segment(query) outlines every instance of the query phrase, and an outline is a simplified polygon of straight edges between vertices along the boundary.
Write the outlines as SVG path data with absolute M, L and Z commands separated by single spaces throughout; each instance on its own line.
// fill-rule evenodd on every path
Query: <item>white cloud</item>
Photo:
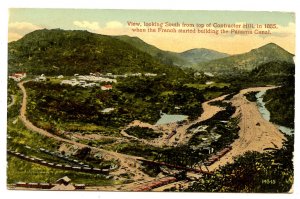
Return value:
M 40 27 L 31 23 L 27 22 L 12 22 L 14 23 L 9 23 L 9 26 L 8 26 L 10 30 L 33 30 L 40 29 Z
M 98 32 L 100 31 L 104 31 L 108 29 L 121 29 L 123 28 L 123 24 L 121 22 L 117 21 L 110 21 L 105 24 L 105 27 L 101 28 L 98 22 L 94 21 L 89 21 L 83 20 L 85 21 L 73 21 L 73 25 L 74 25 L 80 28 L 85 29 L 86 29 Z
M 117 21 L 111 21 L 106 23 L 106 27 L 104 28 L 113 29 L 123 28 L 123 24 L 121 22 Z
M 26 34 L 33 31 L 38 29 L 42 29 L 42 27 L 28 22 L 11 22 L 13 23 L 9 23 L 8 26 L 9 33 L 8 34 L 8 41 L 14 41 L 19 39 L 25 35 Z
M 98 23 L 99 22 L 92 21 L 94 22 L 84 21 L 74 21 L 73 24 L 78 27 L 81 28 L 88 29 L 94 31 L 96 31 L 100 29 L 100 27 Z
M 295 34 L 296 27 L 295 23 L 290 22 L 287 26 L 283 26 L 277 25 L 277 29 L 272 30 L 272 35 L 280 37 L 294 36 Z
M 78 28 L 87 30 L 95 33 L 109 35 L 116 35 L 125 34 L 129 34 L 128 29 L 129 28 L 124 27 L 124 26 L 121 22 L 117 21 L 110 21 L 106 22 L 104 26 L 102 28 L 97 21 L 89 21 L 83 20 L 85 21 L 73 21 L 73 25 L 77 26 Z

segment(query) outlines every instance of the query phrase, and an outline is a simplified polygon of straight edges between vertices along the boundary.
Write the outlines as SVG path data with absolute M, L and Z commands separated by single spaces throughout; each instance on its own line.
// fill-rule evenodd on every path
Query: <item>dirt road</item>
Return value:
M 16 96 L 15 95 L 11 95 L 12 102 L 6 106 L 8 107 L 6 108 L 10 108 L 13 104 L 14 105 L 16 101 Z

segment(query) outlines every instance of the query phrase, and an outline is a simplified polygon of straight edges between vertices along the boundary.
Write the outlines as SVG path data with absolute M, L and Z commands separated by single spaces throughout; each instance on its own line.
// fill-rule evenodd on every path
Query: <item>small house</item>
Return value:
M 26 77 L 26 73 L 18 72 L 20 73 L 15 73 L 10 75 L 9 78 L 13 79 L 13 80 L 18 82 L 19 81 L 25 78 Z
M 61 184 L 68 185 L 71 181 L 71 179 L 69 177 L 65 176 L 61 178 L 56 181 L 56 183 Z
M 101 90 L 111 90 L 113 88 L 112 85 L 103 85 L 105 86 L 101 86 Z

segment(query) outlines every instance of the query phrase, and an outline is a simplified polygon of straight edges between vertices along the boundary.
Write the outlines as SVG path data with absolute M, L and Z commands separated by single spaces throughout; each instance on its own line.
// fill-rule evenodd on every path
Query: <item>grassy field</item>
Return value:
M 202 92 L 203 92 L 203 97 L 204 95 L 205 100 L 210 100 L 220 96 L 226 93 L 228 88 L 232 85 L 229 83 L 221 83 L 203 84 L 199 84 L 193 83 L 195 84 L 186 84 L 184 85 L 190 88 L 195 88 Z
M 226 87 L 228 87 L 231 85 L 228 83 L 214 83 L 210 84 L 186 84 L 186 86 L 199 89 L 200 90 L 205 90 L 206 88 L 210 88 L 214 87 L 222 89 Z
M 88 185 L 108 185 L 119 184 L 123 182 L 110 179 L 106 179 L 104 175 L 96 174 L 91 174 L 78 172 L 68 171 L 57 169 L 52 168 L 37 164 L 25 161 L 18 158 L 12 156 L 8 156 L 7 181 L 8 184 L 19 182 L 42 182 L 55 183 L 56 180 L 62 177 L 67 176 L 71 179 L 73 183 L 82 183 Z
M 125 131 L 128 134 L 138 138 L 145 139 L 150 139 L 157 138 L 163 135 L 162 134 L 161 132 L 156 132 L 152 129 L 145 127 L 133 126 L 135 127 L 131 127 Z
M 204 97 L 206 100 L 210 100 L 218 97 L 223 95 L 225 93 L 218 91 L 209 91 L 204 93 Z
M 105 147 L 106 150 L 110 150 L 125 154 L 143 157 L 147 159 L 152 159 L 156 157 L 158 153 L 159 153 L 165 150 L 164 149 L 156 147 L 149 145 L 147 145 L 137 141 L 133 141 L 129 142 L 126 142 L 115 144 Z

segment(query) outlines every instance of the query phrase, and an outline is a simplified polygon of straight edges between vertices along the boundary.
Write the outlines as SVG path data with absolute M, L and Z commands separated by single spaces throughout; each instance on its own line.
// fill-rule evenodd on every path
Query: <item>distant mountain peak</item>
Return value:
M 204 48 L 194 48 L 187 50 L 180 53 L 194 52 L 201 52 L 205 51 L 214 52 L 222 53 L 222 52 L 217 51 L 212 49 Z M 225 53 L 223 53 L 223 54 L 227 54 Z
M 254 49 L 249 52 L 254 51 L 261 51 L 268 50 L 275 51 L 275 53 L 279 53 L 277 52 L 284 53 L 289 53 L 289 52 L 277 44 L 272 42 L 267 44 L 266 44 L 260 47 Z
M 202 63 L 203 62 L 207 62 L 213 60 L 222 58 L 230 56 L 228 54 L 205 48 L 192 48 L 194 49 L 187 50 L 183 52 L 179 53 L 183 58 L 194 64 Z
M 237 70 L 243 70 L 250 71 L 262 64 L 270 62 L 281 62 L 294 63 L 293 58 L 294 55 L 290 53 L 284 49 L 280 46 L 274 43 L 269 43 L 257 48 L 251 50 L 251 51 L 241 54 L 229 56 L 224 58 L 218 59 L 208 62 L 204 64 L 200 64 L 194 68 L 199 70 L 211 72 L 233 72 Z

